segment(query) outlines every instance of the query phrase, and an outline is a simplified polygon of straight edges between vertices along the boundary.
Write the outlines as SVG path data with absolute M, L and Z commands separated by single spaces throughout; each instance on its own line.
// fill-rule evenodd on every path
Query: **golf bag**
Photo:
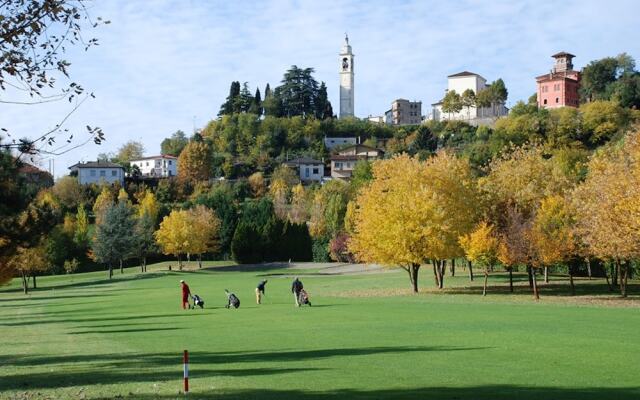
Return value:
M 302 289 L 299 294 L 298 297 L 298 301 L 299 305 L 303 305 L 307 304 L 311 307 L 311 303 L 309 299 L 308 293 L 303 289 Z
M 236 309 L 240 307 L 240 301 L 238 297 L 235 294 L 231 293 L 230 293 L 226 290 L 224 291 L 227 293 L 228 299 L 228 304 L 224 307 L 228 308 L 232 307 L 236 308 Z
M 202 298 L 197 295 L 193 295 L 193 300 L 194 304 L 193 307 L 194 309 L 197 305 L 198 306 L 202 309 L 204 308 L 204 302 Z

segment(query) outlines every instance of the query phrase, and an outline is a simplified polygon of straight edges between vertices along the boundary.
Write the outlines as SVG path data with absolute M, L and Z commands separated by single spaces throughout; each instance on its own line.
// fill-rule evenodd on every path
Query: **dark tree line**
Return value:
M 258 87 L 254 95 L 252 95 L 246 82 L 241 86 L 239 81 L 232 82 L 229 93 L 218 114 L 220 116 L 241 113 L 251 113 L 259 116 L 290 117 L 298 116 L 307 117 L 314 117 L 318 119 L 333 118 L 333 110 L 327 94 L 327 89 L 324 82 L 318 83 L 313 76 L 314 68 L 308 68 L 302 69 L 294 65 L 284 74 L 281 84 L 272 91 L 268 83 L 264 92 L 264 101 Z

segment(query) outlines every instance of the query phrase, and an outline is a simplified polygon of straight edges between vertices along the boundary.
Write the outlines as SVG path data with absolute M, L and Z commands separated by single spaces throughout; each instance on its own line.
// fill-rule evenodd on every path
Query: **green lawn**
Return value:
M 514 295 L 506 291 L 504 275 L 491 277 L 489 296 L 482 298 L 480 276 L 471 287 L 465 275 L 447 279 L 448 292 L 435 294 L 431 271 L 422 271 L 420 296 L 407 293 L 408 278 L 404 272 L 324 276 L 317 269 L 291 270 L 275 265 L 245 272 L 231 266 L 191 272 L 165 271 L 166 263 L 150 266 L 146 275 L 131 269 L 109 281 L 101 273 L 39 278 L 39 289 L 25 297 L 15 283 L 0 290 L 0 398 L 19 399 L 167 399 L 182 398 L 182 349 L 190 350 L 191 399 L 404 399 L 587 399 L 640 399 L 640 309 L 637 305 L 640 288 L 637 281 L 629 284 L 632 300 L 619 300 L 606 291 L 603 281 L 578 281 L 578 294 L 595 293 L 596 297 L 570 297 L 566 281 L 557 279 L 542 288 L 542 301 L 534 303 L 521 275 Z M 184 278 L 206 302 L 206 310 L 181 310 L 179 280 Z M 311 296 L 313 307 L 295 308 L 289 290 L 292 275 L 300 276 Z M 263 276 L 268 276 L 266 303 L 258 307 L 254 302 L 254 287 Z M 243 303 L 239 310 L 225 310 L 225 287 L 237 293 Z

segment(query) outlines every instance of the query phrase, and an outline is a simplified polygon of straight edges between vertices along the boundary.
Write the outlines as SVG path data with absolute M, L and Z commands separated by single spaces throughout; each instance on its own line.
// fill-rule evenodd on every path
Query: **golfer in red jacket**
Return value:
M 186 284 L 184 280 L 180 280 L 182 291 L 182 308 L 185 309 L 189 308 L 189 299 L 191 295 L 189 286 Z

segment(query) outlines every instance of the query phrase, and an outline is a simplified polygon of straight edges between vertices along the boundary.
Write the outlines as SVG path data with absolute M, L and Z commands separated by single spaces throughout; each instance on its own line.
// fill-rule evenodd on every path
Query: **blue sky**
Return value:
M 75 112 L 65 126 L 76 134 L 75 144 L 82 140 L 84 125 L 101 126 L 108 140 L 100 146 L 89 144 L 56 158 L 56 177 L 67 173 L 67 167 L 81 160 L 93 160 L 100 152 L 114 152 L 129 139 L 143 142 L 149 155 L 159 153 L 161 140 L 180 128 L 188 133 L 215 117 L 232 80 L 248 81 L 252 91 L 269 83 L 274 88 L 290 65 L 316 68 L 315 78 L 327 84 L 334 111 L 338 110 L 338 54 L 346 31 L 355 54 L 355 110 L 358 117 L 382 114 L 396 97 L 423 101 L 423 114 L 428 112 L 428 105 L 440 99 L 446 87 L 446 76 L 464 70 L 479 73 L 490 81 L 502 77 L 509 91 L 508 106 L 531 95 L 536 90 L 534 77 L 548 71 L 553 63 L 550 55 L 563 50 L 575 54 L 574 65 L 579 68 L 592 60 L 625 52 L 640 59 L 640 42 L 637 37 L 640 1 L 426 1 L 281 1 L 110 0 L 94 2 L 90 13 L 110 20 L 111 24 L 91 31 L 101 44 L 87 52 L 75 48 L 68 53 L 73 79 L 97 95 Z M 70 106 L 62 103 L 34 106 L 1 106 L 0 125 L 8 127 L 19 136 L 31 136 L 52 127 Z

